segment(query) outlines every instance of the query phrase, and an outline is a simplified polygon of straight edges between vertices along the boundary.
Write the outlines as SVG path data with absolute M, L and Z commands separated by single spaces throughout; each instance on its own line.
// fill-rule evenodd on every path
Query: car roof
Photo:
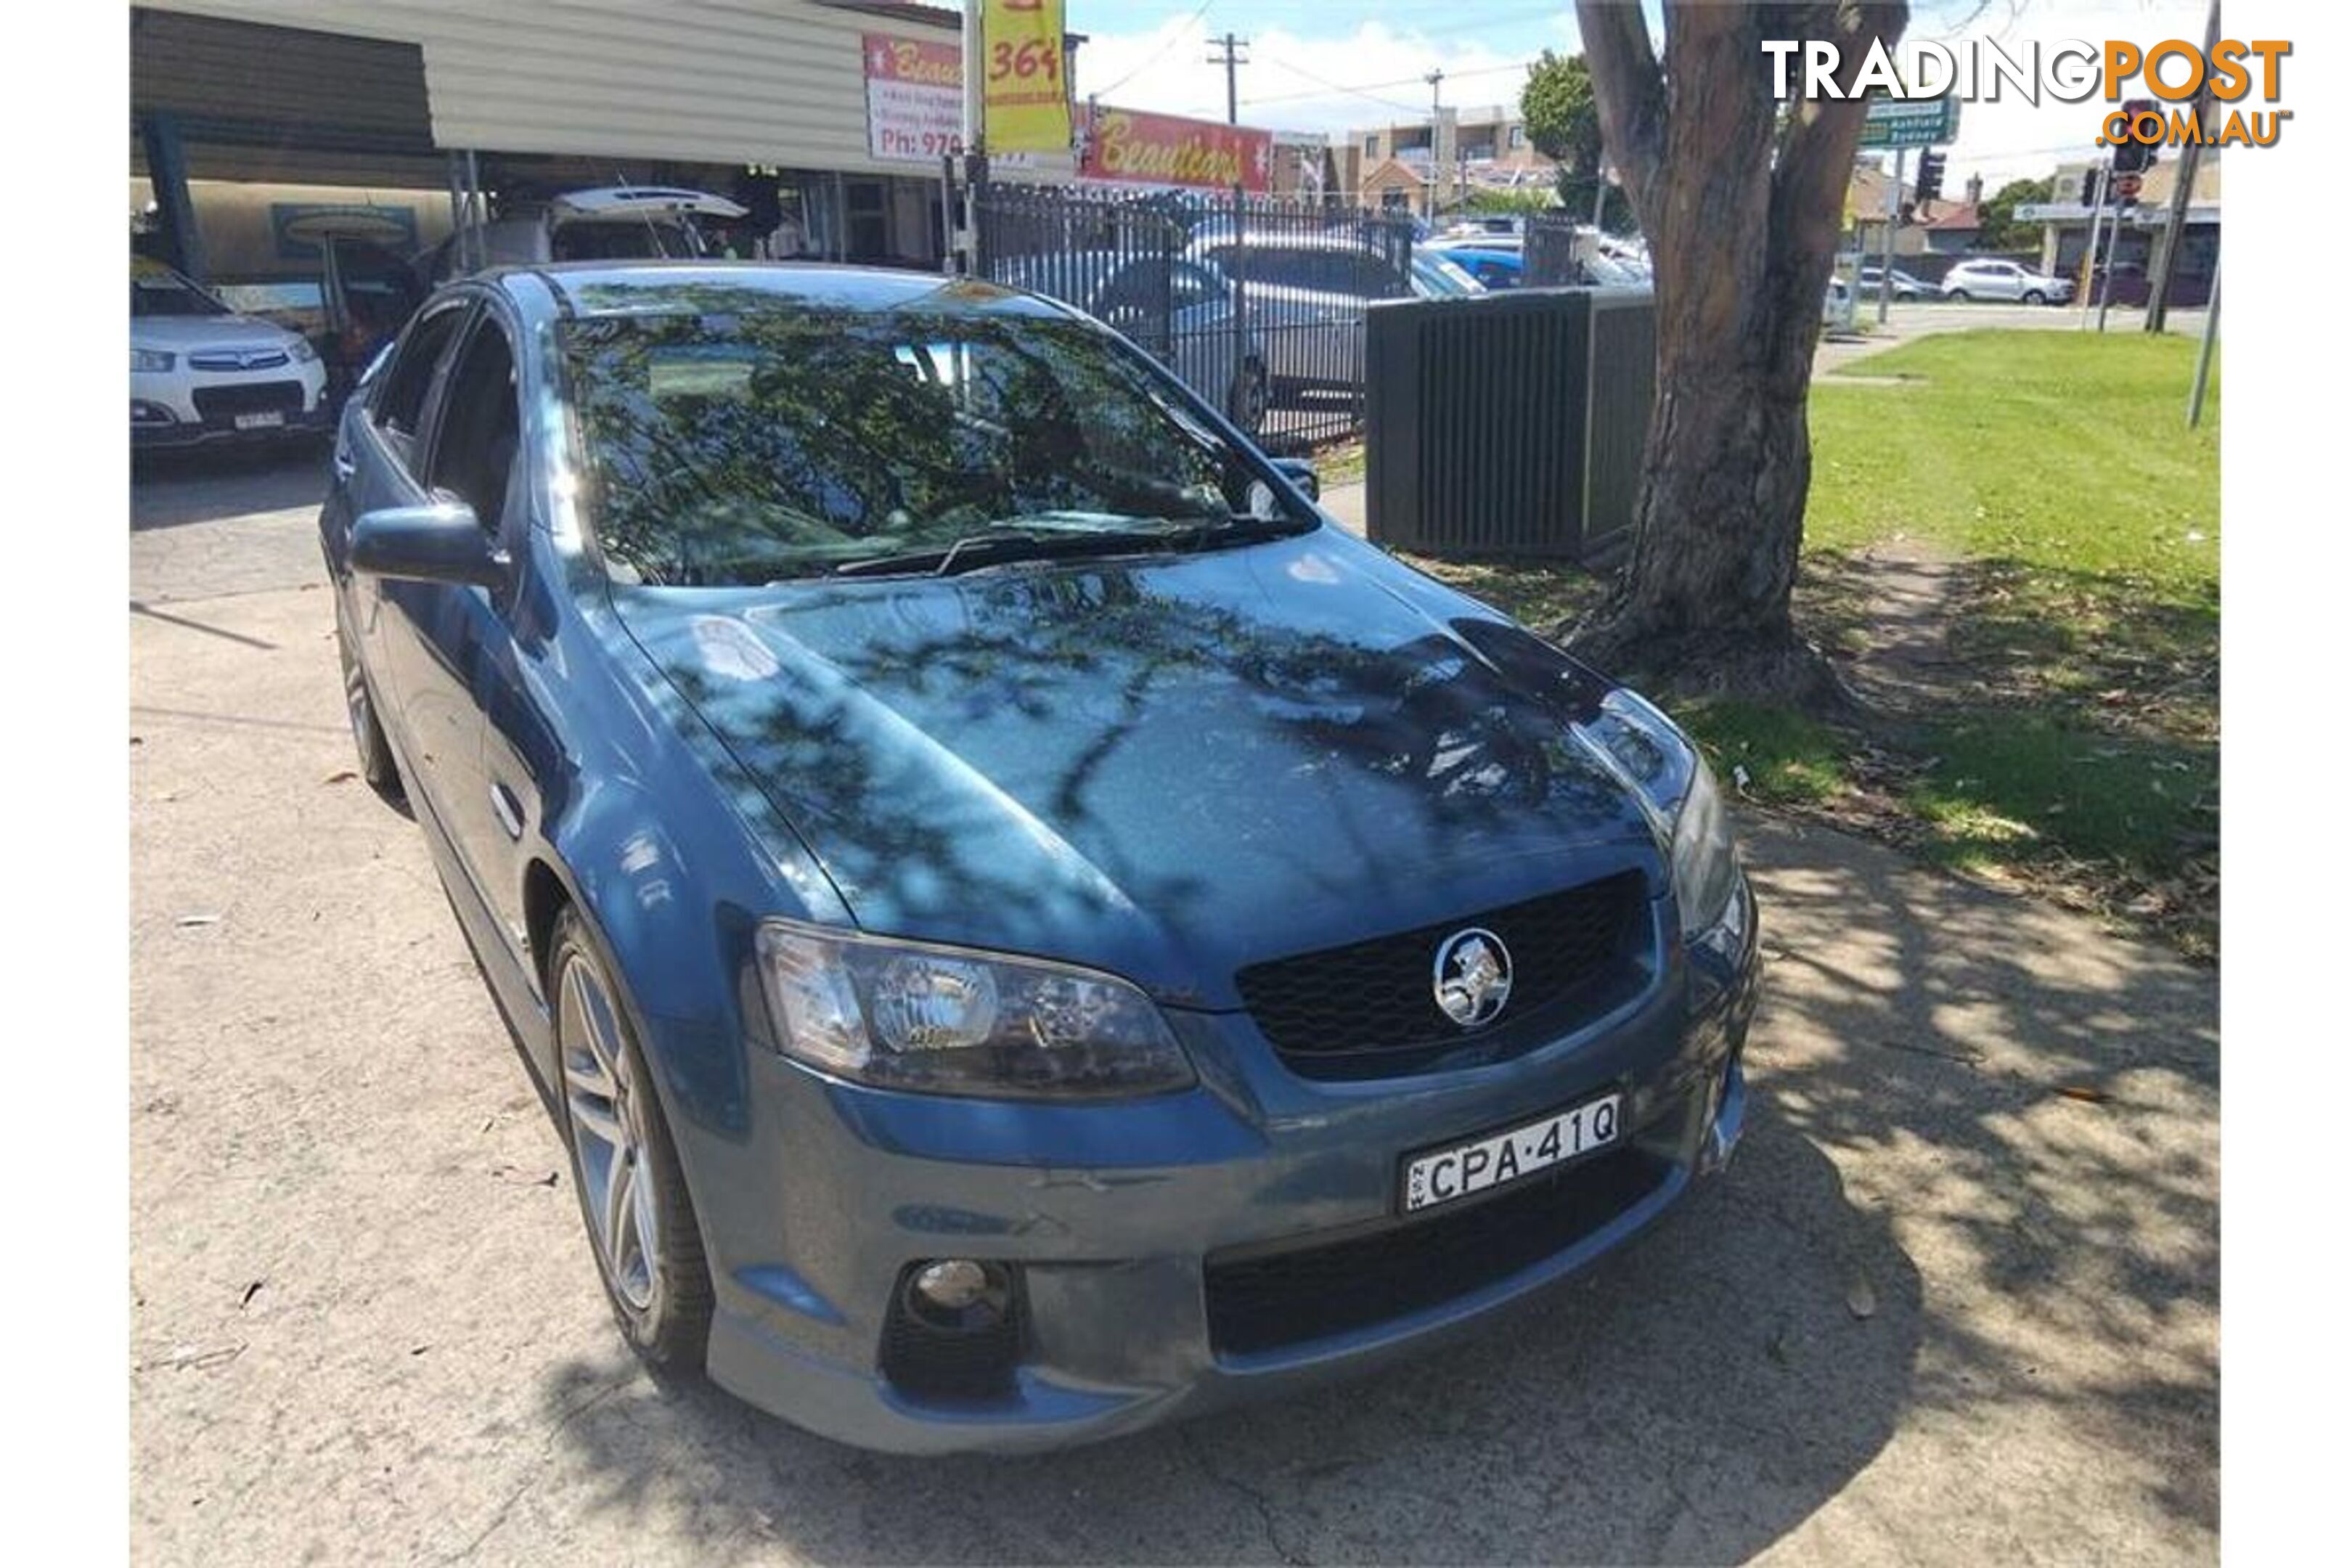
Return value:
M 521 281 L 534 279 L 552 297 L 557 312 L 569 317 L 677 314 L 772 305 L 775 308 L 872 312 L 916 310 L 950 313 L 1065 317 L 1066 307 L 1029 293 L 988 282 L 907 270 L 808 262 L 650 259 L 595 260 L 500 268 L 476 279 L 522 300 Z

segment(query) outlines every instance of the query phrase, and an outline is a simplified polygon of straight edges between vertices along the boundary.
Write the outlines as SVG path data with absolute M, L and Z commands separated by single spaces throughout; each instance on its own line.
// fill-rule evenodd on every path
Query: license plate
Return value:
M 1407 1158 L 1403 1170 L 1402 1207 L 1406 1214 L 1433 1207 L 1517 1181 L 1613 1142 L 1620 1134 L 1621 1096 L 1613 1092 L 1504 1131 Z
M 234 417 L 235 427 L 240 430 L 283 426 L 286 418 L 282 411 L 272 410 L 236 414 Z

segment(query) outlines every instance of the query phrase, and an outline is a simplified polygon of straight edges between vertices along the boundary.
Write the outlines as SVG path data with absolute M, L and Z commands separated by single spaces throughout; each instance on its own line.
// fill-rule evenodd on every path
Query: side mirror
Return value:
M 1319 479 L 1310 460 L 1298 458 L 1278 457 L 1269 459 L 1272 466 L 1311 500 L 1319 502 Z
M 353 570 L 377 576 L 430 582 L 492 586 L 505 580 L 506 563 L 480 525 L 472 506 L 458 500 L 421 506 L 382 509 L 363 513 L 352 527 L 350 553 Z

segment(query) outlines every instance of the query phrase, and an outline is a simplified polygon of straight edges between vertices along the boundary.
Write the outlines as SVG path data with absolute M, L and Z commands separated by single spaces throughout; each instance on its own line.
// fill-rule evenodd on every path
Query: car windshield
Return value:
M 230 314 L 229 308 L 176 273 L 159 266 L 135 267 L 131 279 L 131 312 L 133 317 L 195 317 Z
M 735 586 L 842 571 L 946 570 L 945 552 L 984 562 L 1008 542 L 1047 540 L 1054 553 L 1184 546 L 1316 525 L 1244 453 L 1216 432 L 1138 356 L 1084 322 L 942 312 L 828 310 L 761 302 L 740 310 L 577 319 L 561 329 L 566 369 L 588 468 L 590 520 L 616 579 L 670 586 Z

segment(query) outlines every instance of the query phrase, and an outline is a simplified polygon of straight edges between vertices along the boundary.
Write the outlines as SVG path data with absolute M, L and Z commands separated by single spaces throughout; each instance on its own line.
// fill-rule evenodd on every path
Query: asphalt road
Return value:
M 415 827 L 351 779 L 325 595 L 308 531 L 317 475 L 296 463 L 148 474 L 135 497 L 132 552 L 131 1281 L 132 1543 L 138 1561 L 915 1562 L 1737 1561 L 1953 1563 L 2208 1562 L 2218 1553 L 2218 1047 L 2214 977 L 2058 910 L 1921 870 L 1877 847 L 1752 816 L 1742 828 L 1765 908 L 1766 997 L 1752 1042 L 1753 1131 L 1730 1174 L 1649 1236 L 1464 1347 L 1340 1389 L 1042 1459 L 908 1461 L 842 1450 L 699 1386 L 656 1385 L 620 1349 L 595 1284 L 557 1144 L 447 910 Z

